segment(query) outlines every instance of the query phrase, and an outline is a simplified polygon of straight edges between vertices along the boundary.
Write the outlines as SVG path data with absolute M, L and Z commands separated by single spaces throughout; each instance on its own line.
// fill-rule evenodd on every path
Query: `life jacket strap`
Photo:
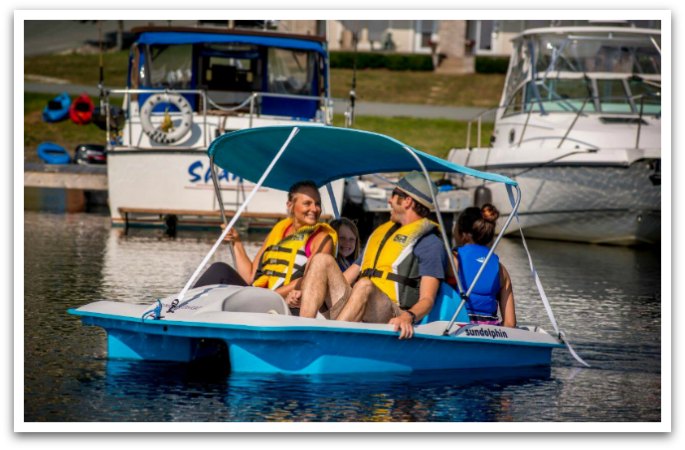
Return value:
M 419 280 L 411 278 L 390 272 L 385 272 L 380 270 L 374 269 L 366 269 L 361 273 L 360 277 L 373 278 L 378 278 L 385 279 L 414 288 L 418 288 L 420 284 Z

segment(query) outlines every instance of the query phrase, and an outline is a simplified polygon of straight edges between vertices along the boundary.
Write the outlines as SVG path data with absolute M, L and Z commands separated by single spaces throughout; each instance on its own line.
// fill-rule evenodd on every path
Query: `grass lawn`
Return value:
M 357 100 L 361 102 L 378 102 L 423 104 L 427 105 L 450 106 L 495 107 L 499 102 L 504 83 L 504 75 L 494 74 L 447 75 L 435 74 L 431 72 L 403 72 L 378 69 L 358 71 L 356 77 L 356 88 Z M 348 99 L 352 80 L 352 69 L 333 69 L 331 75 L 332 97 Z
M 377 132 L 389 135 L 418 149 L 444 158 L 452 147 L 464 147 L 466 138 L 466 123 L 442 119 L 421 119 L 404 117 L 392 118 L 364 116 L 357 116 L 354 128 Z M 77 144 L 88 143 L 105 144 L 105 132 L 94 125 L 77 125 L 69 120 L 55 123 L 44 123 L 41 114 L 43 107 L 54 95 L 24 93 L 24 160 L 30 162 L 39 162 L 36 152 L 37 145 L 44 141 L 51 141 L 63 146 L 72 154 Z M 483 131 L 484 141 L 492 130 L 492 124 L 484 124 Z M 335 115 L 333 125 L 342 126 L 344 122 L 343 115 Z
M 410 103 L 430 105 L 455 106 L 492 107 L 498 104 L 504 82 L 504 74 L 441 75 L 430 72 L 391 71 L 382 69 L 357 71 L 356 90 L 358 102 Z M 71 54 L 69 55 L 45 55 L 25 58 L 25 75 L 38 75 L 67 80 L 71 83 L 96 86 L 99 80 L 100 55 L 96 54 Z M 125 85 L 128 55 L 128 51 L 107 52 L 103 56 L 105 86 L 122 89 Z M 332 97 L 339 99 L 348 99 L 352 78 L 352 69 L 331 69 Z
M 364 70 L 357 72 L 357 97 L 359 101 L 397 103 L 411 103 L 431 105 L 489 107 L 497 104 L 505 76 L 477 74 L 460 76 L 437 75 L 431 72 L 405 72 L 382 70 Z M 356 116 L 355 128 L 387 134 L 416 148 L 444 158 L 451 147 L 465 147 L 466 137 L 466 123 L 442 119 L 423 119 L 407 117 L 388 118 L 380 117 Z M 68 120 L 56 123 L 46 123 L 42 121 L 41 114 L 43 107 L 55 95 L 24 93 L 24 157 L 25 161 L 37 162 L 36 147 L 40 142 L 51 141 L 63 146 L 72 154 L 77 144 L 88 143 L 105 144 L 105 132 L 93 125 L 77 125 Z M 100 56 L 96 54 L 73 54 L 69 55 L 47 55 L 25 58 L 25 74 L 37 75 L 64 79 L 71 83 L 96 86 L 98 82 Z M 107 52 L 103 57 L 105 85 L 112 88 L 125 87 L 128 52 Z M 347 99 L 353 71 L 346 69 L 332 69 L 331 74 L 332 96 L 338 99 Z M 483 140 L 484 146 L 492 130 L 492 124 L 483 124 Z M 335 116 L 333 125 L 342 126 L 343 116 Z M 472 131 L 475 140 L 475 127 Z
M 106 132 L 92 124 L 84 125 L 78 125 L 68 119 L 54 123 L 47 123 L 42 121 L 42 110 L 50 99 L 55 95 L 24 93 L 24 161 L 29 162 L 40 162 L 36 152 L 38 144 L 44 141 L 50 141 L 62 146 L 73 156 L 76 145 L 88 143 L 105 145 L 106 140 Z M 98 99 L 93 99 L 95 103 Z

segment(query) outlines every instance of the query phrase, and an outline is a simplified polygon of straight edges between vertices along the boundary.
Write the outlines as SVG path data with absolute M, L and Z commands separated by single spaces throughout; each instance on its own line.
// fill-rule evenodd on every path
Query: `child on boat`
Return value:
M 495 235 L 496 222 L 499 216 L 499 212 L 492 204 L 485 204 L 482 208 L 472 207 L 466 208 L 460 215 L 454 228 L 454 235 L 458 245 L 453 248 L 453 256 L 462 288 L 468 290 L 489 251 L 489 247 Z M 471 323 L 503 325 L 509 327 L 516 327 L 516 319 L 514 299 L 511 280 L 507 270 L 499 261 L 498 256 L 493 253 L 465 304 Z M 501 316 L 501 321 L 497 315 L 498 305 Z M 454 286 L 456 282 L 452 274 L 451 279 Z
M 359 255 L 361 243 L 358 229 L 354 222 L 349 219 L 344 217 L 340 217 L 331 221 L 330 225 L 338 233 L 338 254 L 336 260 L 341 271 L 345 271 L 355 262 Z

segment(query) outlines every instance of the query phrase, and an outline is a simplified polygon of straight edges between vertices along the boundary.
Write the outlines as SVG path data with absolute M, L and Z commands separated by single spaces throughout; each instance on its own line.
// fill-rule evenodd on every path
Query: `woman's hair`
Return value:
M 466 208 L 459 216 L 454 232 L 455 236 L 462 234 L 469 234 L 475 243 L 481 245 L 488 245 L 494 237 L 495 233 L 496 222 L 499 216 L 499 212 L 493 205 L 488 203 L 483 205 L 482 208 L 472 207 Z
M 293 184 L 290 188 L 288 192 L 288 201 L 293 201 L 295 194 L 300 192 L 306 188 L 310 188 L 318 192 L 318 187 L 313 181 L 309 180 L 302 180 L 304 181 L 299 181 Z
M 355 260 L 359 257 L 361 243 L 358 229 L 356 225 L 353 221 L 349 219 L 344 217 L 340 217 L 331 221 L 330 225 L 338 234 L 341 227 L 344 226 L 348 227 L 353 233 L 355 237 L 355 249 L 352 255 L 353 259 L 351 260 Z M 339 253 L 338 255 L 339 259 L 341 256 Z
M 304 181 L 299 181 L 295 183 L 289 188 L 288 195 L 288 202 L 294 202 L 295 195 L 308 188 L 312 189 L 318 193 L 318 188 L 314 182 L 310 180 L 302 180 Z M 288 214 L 291 218 L 293 215 L 293 204 L 288 210 Z

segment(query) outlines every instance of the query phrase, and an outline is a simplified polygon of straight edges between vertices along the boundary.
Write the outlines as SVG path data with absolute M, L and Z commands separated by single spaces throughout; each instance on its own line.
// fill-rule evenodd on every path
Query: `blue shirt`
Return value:
M 419 276 L 430 276 L 439 279 L 444 279 L 448 262 L 447 255 L 442 241 L 436 234 L 430 233 L 419 239 L 414 247 L 413 252 L 414 256 L 418 259 L 419 269 Z M 361 267 L 364 252 L 361 252 L 354 264 Z

